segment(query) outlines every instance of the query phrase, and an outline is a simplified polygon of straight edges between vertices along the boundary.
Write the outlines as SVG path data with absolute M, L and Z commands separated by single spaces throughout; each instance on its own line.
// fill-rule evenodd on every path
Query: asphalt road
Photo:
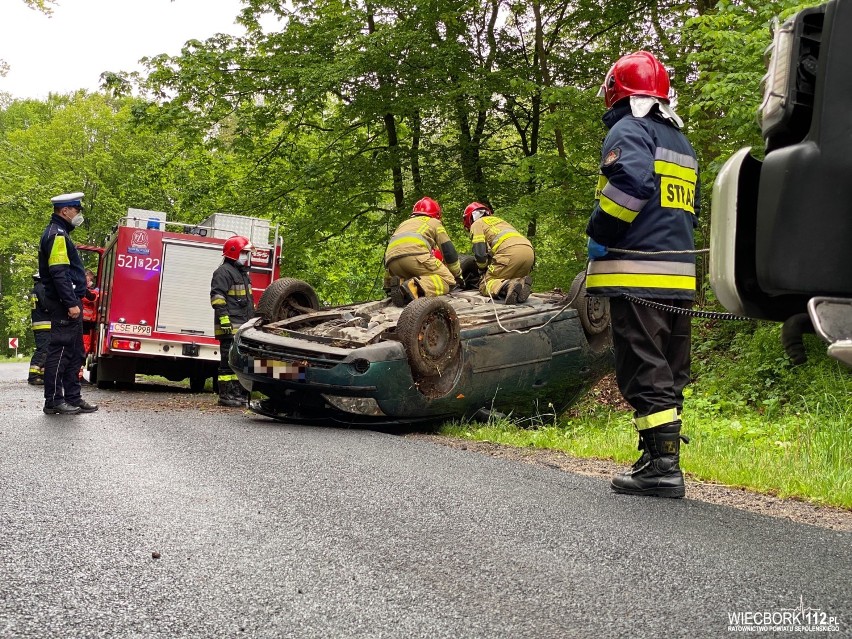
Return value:
M 486 456 L 396 435 L 359 430 L 293 426 L 214 406 L 215 397 L 166 388 L 135 392 L 86 390 L 86 398 L 103 404 L 97 413 L 67 417 L 43 415 L 40 389 L 25 385 L 25 365 L 0 365 L 0 637 L 373 637 L 484 638 L 800 636 L 807 633 L 730 632 L 729 614 L 760 611 L 778 620 L 804 607 L 836 619 L 840 630 L 819 636 L 852 636 L 852 535 L 694 501 L 645 499 L 613 495 L 603 480 Z

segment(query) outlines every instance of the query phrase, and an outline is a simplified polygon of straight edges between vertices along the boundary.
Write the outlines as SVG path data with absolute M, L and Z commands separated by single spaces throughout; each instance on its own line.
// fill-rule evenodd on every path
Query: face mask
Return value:
M 79 212 L 70 220 L 70 224 L 75 228 L 80 226 L 84 222 L 84 218 L 83 213 Z
M 244 265 L 248 264 L 250 256 L 250 253 L 244 252 L 239 255 L 237 262 L 240 265 Z

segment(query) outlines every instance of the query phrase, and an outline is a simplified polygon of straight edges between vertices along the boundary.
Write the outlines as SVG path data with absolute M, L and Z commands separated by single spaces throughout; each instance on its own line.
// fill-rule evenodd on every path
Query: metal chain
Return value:
M 660 310 L 664 310 L 670 312 L 691 317 L 706 319 L 730 320 L 753 321 L 753 318 L 723 312 L 705 311 L 701 311 L 668 305 L 641 298 L 628 294 L 621 294 L 623 298 L 633 303 Z
M 700 311 L 668 305 L 641 298 L 628 294 L 622 294 L 623 298 L 633 303 L 686 316 L 704 319 L 747 321 L 753 321 L 753 318 L 738 315 L 730 313 L 709 311 Z M 615 248 L 607 248 L 609 252 L 639 255 L 693 254 L 708 253 L 710 249 L 678 250 L 650 251 L 643 251 Z

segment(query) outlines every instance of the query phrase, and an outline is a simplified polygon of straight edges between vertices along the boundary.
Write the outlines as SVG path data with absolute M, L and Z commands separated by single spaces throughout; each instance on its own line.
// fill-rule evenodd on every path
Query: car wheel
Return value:
M 207 377 L 206 377 L 205 373 L 202 372 L 198 373 L 194 373 L 189 377 L 189 381 L 190 391 L 193 393 L 199 393 L 204 391 L 205 386 Z
M 266 322 L 274 322 L 319 310 L 319 301 L 316 293 L 311 285 L 301 280 L 290 278 L 282 278 L 273 282 L 263 293 L 258 304 L 257 312 Z
M 397 326 L 397 332 L 408 356 L 410 366 L 416 375 L 431 376 L 446 370 L 457 356 L 460 348 L 460 324 L 455 310 L 442 299 L 434 297 L 417 298 L 409 303 L 401 313 Z
M 568 300 L 573 300 L 571 307 L 577 310 L 581 324 L 588 335 L 597 335 L 603 333 L 610 324 L 609 298 L 587 296 L 585 286 L 585 272 L 580 272 L 573 281 L 568 294 Z

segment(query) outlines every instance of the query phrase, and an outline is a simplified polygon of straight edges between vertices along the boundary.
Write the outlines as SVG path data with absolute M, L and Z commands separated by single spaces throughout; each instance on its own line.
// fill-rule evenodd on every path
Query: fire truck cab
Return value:
M 100 388 L 132 384 L 137 374 L 159 375 L 174 382 L 188 378 L 193 392 L 202 391 L 207 378 L 215 377 L 220 359 L 219 344 L 214 335 L 214 322 L 209 293 L 212 274 L 222 262 L 222 250 L 226 240 L 236 235 L 248 236 L 254 246 L 250 271 L 255 304 L 266 288 L 279 277 L 281 242 L 277 226 L 264 219 L 222 213 L 214 214 L 198 225 L 168 222 L 164 213 L 129 208 L 127 217 L 123 218 L 108 237 L 100 255 L 97 279 L 99 293 L 92 351 L 87 362 L 90 381 Z

